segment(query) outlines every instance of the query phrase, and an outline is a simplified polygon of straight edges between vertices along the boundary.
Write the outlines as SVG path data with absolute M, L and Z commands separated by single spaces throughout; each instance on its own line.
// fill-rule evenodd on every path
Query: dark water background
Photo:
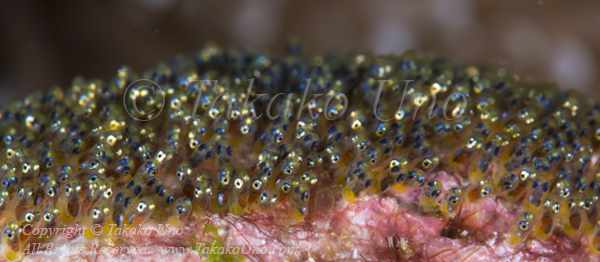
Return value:
M 550 81 L 556 80 L 562 87 L 580 89 L 600 99 L 600 89 L 596 86 L 600 78 L 600 1 L 480 1 L 458 0 L 412 1 L 355 0 L 345 1 L 250 1 L 133 0 L 116 2 L 100 1 L 85 3 L 78 1 L 13 1 L 0 4 L 0 105 L 34 90 L 44 90 L 54 85 L 67 87 L 74 76 L 110 78 L 122 64 L 126 64 L 139 71 L 153 67 L 158 61 L 169 61 L 178 53 L 188 54 L 197 50 L 209 40 L 224 46 L 252 46 L 275 55 L 282 53 L 284 42 L 293 36 L 300 39 L 307 53 L 316 54 L 331 51 L 372 51 L 378 53 L 399 53 L 410 48 L 453 56 L 469 61 L 502 65 L 527 75 Z

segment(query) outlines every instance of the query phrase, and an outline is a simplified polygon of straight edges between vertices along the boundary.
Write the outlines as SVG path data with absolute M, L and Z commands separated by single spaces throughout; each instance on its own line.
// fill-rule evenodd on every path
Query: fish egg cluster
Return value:
M 588 236 L 592 251 L 600 252 L 599 204 L 600 178 L 596 158 L 600 136 L 600 109 L 589 99 L 573 91 L 561 91 L 554 85 L 525 80 L 502 68 L 468 65 L 453 59 L 408 51 L 400 55 L 338 54 L 311 57 L 302 54 L 300 45 L 288 44 L 285 56 L 275 58 L 250 50 L 223 49 L 210 44 L 191 57 L 177 56 L 171 64 L 161 63 L 154 69 L 137 74 L 124 65 L 110 82 L 76 78 L 67 92 L 57 87 L 45 93 L 33 93 L 21 101 L 14 101 L 0 110 L 0 214 L 3 227 L 2 244 L 13 258 L 30 239 L 29 229 L 80 223 L 87 226 L 115 224 L 122 228 L 152 221 L 183 225 L 200 216 L 211 213 L 242 215 L 254 212 L 282 212 L 290 223 L 309 218 L 315 190 L 328 190 L 349 202 L 366 195 L 420 190 L 419 209 L 439 216 L 454 217 L 461 205 L 492 197 L 511 204 L 519 214 L 512 225 L 509 240 L 516 245 L 530 238 L 545 239 L 557 233 Z M 436 174 L 442 170 L 456 176 L 460 184 L 446 188 Z M 159 89 L 129 88 L 139 79 L 155 83 Z

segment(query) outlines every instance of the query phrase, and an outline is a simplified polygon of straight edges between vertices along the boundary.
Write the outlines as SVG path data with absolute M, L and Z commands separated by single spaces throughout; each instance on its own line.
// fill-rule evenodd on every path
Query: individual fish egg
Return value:
M 183 154 L 183 153 L 179 148 L 178 146 L 173 146 L 173 144 L 168 145 L 170 146 L 165 146 L 159 149 L 156 153 L 154 158 L 156 161 L 158 166 L 161 167 L 167 167 L 172 160 Z
M 196 178 L 194 174 L 191 165 L 186 161 L 182 161 L 177 168 L 176 172 L 176 176 L 180 184 L 181 189 L 184 195 L 190 199 L 192 198 L 193 194 L 194 182 Z
M 256 120 L 250 116 L 245 116 L 243 120 L 241 122 L 239 129 L 240 134 L 245 137 L 252 137 L 256 132 L 258 125 Z
M 445 195 L 441 203 L 440 211 L 445 215 L 449 215 L 455 213 L 460 207 L 461 202 L 462 204 L 462 189 L 461 189 L 457 187 L 451 187 Z
M 407 187 L 411 188 L 419 186 L 423 184 L 424 180 L 424 174 L 422 170 L 418 169 L 413 169 L 407 172 L 405 179 L 400 179 L 403 184 Z M 397 177 L 400 178 L 400 177 L 401 176 Z M 398 183 L 398 178 L 397 181 Z
M 48 228 L 55 227 L 60 221 L 60 210 L 53 204 L 48 204 L 44 209 L 42 212 L 41 217 L 41 224 L 40 222 L 41 227 Z
M 529 235 L 532 231 L 532 228 L 534 220 L 534 215 L 528 212 L 524 212 L 519 216 L 511 227 L 509 235 L 509 242 L 514 245 L 518 245 L 522 243 Z
M 81 198 L 82 190 L 81 185 L 77 182 L 73 180 L 60 186 L 57 202 L 57 206 L 61 211 L 61 220 L 65 223 L 69 223 L 76 219 L 80 213 L 82 197 Z
M 259 197 L 262 192 L 268 188 L 269 178 L 267 175 L 263 174 L 262 175 L 254 176 L 254 179 L 251 180 L 250 189 L 250 194 L 249 203 L 253 202 Z
M 400 191 L 405 187 L 401 184 L 397 184 L 402 182 L 406 179 L 406 175 L 408 171 L 407 165 L 408 163 L 407 159 L 398 157 L 391 159 L 388 165 L 382 172 L 382 178 L 380 179 L 379 186 L 377 192 L 383 193 L 387 191 L 390 187 L 396 187 L 396 190 Z
M 82 220 L 82 225 L 85 226 L 84 235 L 86 238 L 91 239 L 95 238 L 98 234 L 93 231 L 92 232 L 92 228 L 97 225 L 103 226 L 107 226 L 110 219 L 111 214 L 110 201 L 107 199 L 101 199 L 100 201 L 96 202 L 90 207 L 88 211 L 85 215 Z
M 156 194 L 153 199 L 155 200 L 155 203 L 160 209 L 154 212 L 159 216 L 162 217 L 166 214 L 163 213 L 166 212 L 167 208 L 174 202 L 175 198 L 172 191 L 170 189 L 159 186 L 160 187 L 155 187 L 156 189 L 155 190 Z
M 522 169 L 517 175 L 519 179 L 519 181 L 514 189 L 506 193 L 506 196 L 508 200 L 514 200 L 519 199 L 524 195 L 526 195 L 531 183 L 533 182 L 528 179 L 531 173 L 526 169 Z
M 587 197 L 589 198 L 582 200 L 584 201 L 582 207 L 585 218 L 587 223 L 583 224 L 582 231 L 587 234 L 591 233 L 594 229 L 594 227 L 600 220 L 600 218 L 598 212 L 598 198 L 593 196 L 591 197 Z
M 330 145 L 322 152 L 323 156 L 326 167 L 330 167 L 334 165 L 337 165 L 342 159 L 342 150 L 338 147 L 340 146 Z
M 478 139 L 477 137 L 471 137 L 467 139 L 466 143 L 455 152 L 452 158 L 452 164 L 458 166 L 464 164 L 471 159 L 472 159 L 472 156 L 476 155 L 476 154 L 483 145 L 483 141 Z
M 38 159 L 41 159 L 40 169 L 42 172 L 50 170 L 52 168 L 56 161 L 56 155 L 52 148 L 52 143 L 49 141 L 43 141 L 45 142 L 40 142 L 38 146 L 35 150 L 35 155 L 38 156 Z
M 282 124 L 277 124 L 274 120 L 273 124 L 268 131 L 263 134 L 260 139 L 261 144 L 264 148 L 268 148 L 279 145 L 280 144 L 284 142 L 286 127 L 286 126 Z
M 459 118 L 454 121 L 454 123 L 451 128 L 452 132 L 453 135 L 456 140 L 460 140 L 469 134 L 470 127 L 472 126 L 472 123 L 470 118 L 466 116 L 460 116 Z
M 373 166 L 377 164 L 383 157 L 383 153 L 381 147 L 378 147 L 376 143 L 374 147 L 369 148 L 363 152 L 363 158 L 366 159 L 366 163 L 370 166 Z
M 359 131 L 354 133 L 350 136 L 350 139 L 345 146 L 349 151 L 353 152 L 354 155 L 360 155 L 363 151 L 367 149 L 370 143 L 370 142 L 366 137 L 364 133 Z
M 36 190 L 34 186 L 30 183 L 26 182 L 18 188 L 14 197 L 9 205 L 12 210 L 13 210 L 16 217 L 20 217 L 27 209 L 34 205 L 35 201 L 35 194 Z
M 318 180 L 318 176 L 317 171 L 313 170 L 307 170 L 301 174 L 298 179 L 299 183 L 302 183 L 306 185 L 310 189 L 314 187 L 317 184 Z
M 583 206 L 585 201 L 579 197 L 571 197 L 567 204 L 567 210 L 561 221 L 563 221 L 562 225 L 563 229 L 567 235 L 574 235 L 579 233 L 582 228 L 587 222 L 587 218 L 584 214 Z
M 138 225 L 146 221 L 153 213 L 155 208 L 155 204 L 151 197 L 143 197 L 138 200 L 135 204 L 130 206 L 126 212 L 127 224 L 130 225 Z
M 389 121 L 384 122 L 380 122 L 376 121 L 377 122 L 372 123 L 369 129 L 371 132 L 370 137 L 374 139 L 378 139 L 382 138 L 387 134 L 390 129 L 390 125 L 391 125 Z
M 234 176 L 234 169 L 228 165 L 223 167 L 217 172 L 217 176 L 214 182 L 215 193 L 212 200 L 211 206 L 211 210 L 216 213 L 220 213 L 226 211 L 229 205 L 231 198 L 231 194 Z
M 111 166 L 112 174 L 116 174 L 114 176 L 116 180 L 120 182 L 129 180 L 131 177 L 133 167 L 134 169 L 135 162 L 129 156 L 125 155 L 123 155 L 114 162 L 113 162 Z
M 5 254 L 4 255 L 6 259 L 10 261 L 14 260 L 18 260 L 22 258 L 21 249 L 22 244 L 19 240 L 19 227 L 16 221 L 13 217 L 12 219 L 4 219 L 4 225 L 2 229 L 2 242 L 4 249 Z
M 374 176 L 369 172 L 362 172 L 357 174 L 355 179 L 351 180 L 343 189 L 343 196 L 348 202 L 352 202 L 356 200 L 356 198 L 360 197 L 366 190 L 370 190 L 373 184 Z
M 148 162 L 152 160 L 154 150 L 150 143 L 146 142 L 138 147 L 135 152 L 134 157 L 135 161 L 138 163 L 143 163 Z
M 149 179 L 158 176 L 161 170 L 160 166 L 160 162 L 159 162 L 155 160 L 151 160 L 144 163 L 140 166 L 136 172 L 133 177 L 137 177 L 145 179 Z
M 496 183 L 497 185 L 497 192 L 500 193 L 506 193 L 511 192 L 516 189 L 519 184 L 519 179 L 516 175 L 511 173 L 507 173 L 499 177 Z
M 0 216 L 6 211 L 9 206 L 10 201 L 10 197 L 9 193 L 6 189 L 2 188 L 0 188 Z
M 276 191 L 269 189 L 267 189 L 261 193 L 259 198 L 258 199 L 258 206 L 263 210 L 270 210 L 275 206 L 278 201 L 278 195 L 279 195 Z
M 319 118 L 313 118 L 312 116 L 308 115 L 302 115 L 299 120 L 296 124 L 296 129 L 302 129 L 305 131 L 311 131 L 316 130 L 316 129 L 319 125 Z
M 474 156 L 474 160 L 470 165 L 470 175 L 471 179 L 476 180 L 482 179 L 488 172 L 492 163 L 503 153 L 504 149 L 508 143 L 507 139 L 500 134 L 495 134 L 484 144 L 483 148 L 483 152 Z
M 188 150 L 193 150 L 197 149 L 199 145 L 203 143 L 205 139 L 204 138 L 207 132 L 204 126 L 200 127 L 194 127 L 197 125 L 202 125 L 199 123 L 204 123 L 197 119 L 192 123 L 195 123 L 191 130 L 187 133 L 186 138 L 186 146 Z
M 179 226 L 185 223 L 192 212 L 193 206 L 192 208 L 192 203 L 189 199 L 185 197 L 178 198 L 180 199 L 175 200 L 173 204 L 169 207 L 169 211 L 168 222 L 172 225 Z
M 150 180 L 148 177 L 143 176 L 139 175 L 141 176 L 135 176 L 131 179 L 124 185 L 123 186 L 123 190 L 126 191 L 130 192 L 134 197 L 139 197 L 142 193 L 143 192 L 147 182 Z
M 86 183 L 82 184 L 82 191 L 83 191 L 81 207 L 84 213 L 90 205 L 97 200 L 102 197 L 103 190 L 99 186 L 105 182 L 102 181 L 104 177 L 93 174 L 88 178 Z
M 51 178 L 45 183 L 45 196 L 52 202 L 57 202 L 60 192 L 59 193 L 60 187 L 60 183 L 56 180 L 57 179 Z
M 599 253 L 600 255 L 600 223 L 599 223 L 595 225 L 593 233 L 589 235 L 589 242 L 590 248 L 594 254 L 598 255 Z
M 366 118 L 363 112 L 359 110 L 354 111 L 350 112 L 348 119 L 348 123 L 350 123 L 350 126 L 352 130 L 359 130 L 363 128 L 366 124 Z
M 300 182 L 294 177 L 285 177 L 279 181 L 274 185 L 274 189 L 277 190 L 278 196 L 278 200 L 279 202 L 283 202 L 288 199 L 288 198 L 296 187 L 298 186 Z
M 194 188 L 194 192 L 192 200 L 194 212 L 198 214 L 202 214 L 206 212 L 210 208 L 211 204 L 211 200 L 213 196 L 213 180 L 205 173 L 199 173 L 195 181 Z
M 557 199 L 551 197 L 544 200 L 541 208 L 538 212 L 539 215 L 537 216 L 534 231 L 537 237 L 541 239 L 545 239 L 551 236 L 554 229 L 554 225 L 558 218 L 559 218 L 558 214 L 560 213 L 561 206 Z
M 268 186 L 269 181 L 273 180 L 274 175 L 273 164 L 270 160 L 268 160 L 263 162 L 263 161 L 259 162 L 254 168 L 254 179 L 256 179 L 260 178 L 260 179 L 264 184 L 265 182 L 264 187 Z
M 170 189 L 166 188 L 160 178 L 154 178 L 147 181 L 144 188 L 142 195 L 145 196 L 152 196 L 158 209 L 153 214 L 160 217 L 166 216 L 165 213 L 170 205 L 174 200 L 173 194 Z
M 294 175 L 295 172 L 299 167 L 303 160 L 301 156 L 297 157 L 284 159 L 277 167 L 275 172 L 279 175 L 277 175 L 277 180 L 281 179 L 285 177 Z
M 384 158 L 391 155 L 396 147 L 396 146 L 393 141 L 390 137 L 385 137 L 378 140 L 371 145 L 375 147 L 379 150 L 380 154 L 380 158 Z
M 307 168 L 311 169 L 315 169 L 320 168 L 323 164 L 323 158 L 319 153 L 315 152 L 311 152 L 305 157 L 305 161 L 304 162 Z
M 390 138 L 395 148 L 399 148 L 404 145 L 405 140 L 406 136 L 404 129 L 404 127 L 399 123 L 393 123 L 391 127 L 390 134 Z
M 484 179 L 476 183 L 471 184 L 467 190 L 467 197 L 469 201 L 473 203 L 478 201 L 491 195 L 494 191 L 494 187 L 493 182 L 488 179 Z
M 303 184 L 299 184 L 293 191 L 292 195 L 293 217 L 296 220 L 301 220 L 307 215 L 308 209 L 308 202 L 310 197 L 310 193 L 308 187 Z
M 444 121 L 437 120 L 432 126 L 433 132 L 435 137 L 439 138 L 443 138 L 447 136 L 451 131 L 451 123 Z
M 346 128 L 344 124 L 342 123 L 338 123 L 329 127 L 326 131 L 326 135 L 323 140 L 324 145 L 340 144 L 346 136 Z M 304 136 L 304 129 L 300 129 L 297 131 L 302 131 L 301 136 L 298 137 L 299 133 L 297 133 L 297 137 L 298 139 Z
M 438 166 L 440 161 L 438 156 L 432 154 L 428 154 L 427 156 L 418 161 L 416 167 L 420 169 L 427 174 L 431 172 Z
M 19 217 L 18 217 L 17 221 L 19 225 L 19 241 L 23 243 L 27 242 L 31 236 L 31 232 L 41 217 L 40 211 L 37 208 L 33 207 L 26 211 Z
M 541 206 L 541 205 L 546 198 L 549 192 L 550 185 L 546 178 L 542 176 L 536 176 L 535 181 L 534 179 L 530 185 L 530 188 L 525 198 L 525 205 L 526 209 L 532 212 L 536 212 Z
M 81 138 L 77 137 L 66 137 L 61 143 L 61 151 L 70 156 L 72 156 L 76 157 L 80 155 L 86 147 L 85 143 Z
M 222 138 L 215 141 L 215 149 L 216 157 L 221 165 L 229 161 L 233 154 L 231 144 L 228 140 Z
M 295 144 L 302 148 L 306 151 L 308 152 L 312 151 L 316 151 L 318 150 L 321 143 L 319 135 L 316 133 L 311 131 L 307 131 L 301 138 L 295 140 Z
M 235 176 L 233 180 L 233 185 L 231 195 L 231 203 L 229 207 L 229 212 L 235 215 L 241 215 L 246 209 L 248 204 L 249 194 L 251 183 L 250 177 L 245 170 L 240 169 L 236 171 Z
M 198 146 L 190 155 L 189 159 L 188 160 L 192 167 L 197 167 L 199 164 L 209 160 L 214 159 L 215 155 L 215 151 L 216 149 L 214 143 L 206 142 L 208 143 L 203 143 Z
M 17 174 L 17 173 L 12 170 L 13 168 L 8 166 L 12 166 L 6 163 L 2 165 L 3 168 L 10 169 L 5 172 L 3 172 L 0 176 L 2 180 L 2 185 L 5 189 L 11 193 L 15 192 L 18 188 L 19 184 L 22 180 Z
M 17 174 L 23 179 L 33 179 L 39 173 L 40 167 L 40 166 L 36 159 L 23 157 L 24 158 L 19 159 L 20 165 L 21 166 L 16 170 L 21 172 Z
M 348 102 L 345 96 L 341 96 L 332 94 L 326 96 L 330 97 L 326 100 L 328 101 L 327 107 L 323 106 L 323 109 L 325 109 L 324 115 L 327 120 L 334 120 L 340 118 L 345 112 L 348 106 Z
M 166 145 L 170 145 L 176 147 L 180 146 L 183 141 L 183 131 L 182 127 L 178 124 L 173 123 L 173 124 L 169 126 L 165 132 L 165 136 L 164 140 Z
M 229 130 L 229 123 L 227 120 L 223 119 L 219 119 L 213 123 L 212 128 L 213 133 L 218 134 L 222 134 Z
M 277 163 L 280 159 L 280 155 L 281 151 L 273 148 L 273 149 L 264 150 L 259 154 L 258 155 L 258 161 L 256 165 L 257 166 L 262 166 L 266 165 L 270 168 L 274 168 L 274 163 Z M 284 148 L 290 148 L 288 147 L 284 145 Z
M 118 227 L 120 227 L 127 223 L 126 218 L 126 211 L 137 201 L 137 197 L 135 197 L 131 191 L 127 190 L 122 190 L 121 192 L 117 193 L 111 202 L 112 209 L 111 212 L 111 219 L 110 224 L 114 224 Z
M 431 180 L 424 184 L 420 199 L 420 204 L 424 209 L 429 210 L 433 209 L 437 210 L 440 204 L 440 198 L 442 194 L 442 187 L 441 183 L 435 180 Z
M 343 185 L 349 184 L 350 183 L 356 179 L 359 174 L 363 173 L 368 171 L 366 163 L 360 159 L 354 159 L 344 170 L 344 172 L 338 176 L 337 180 L 338 184 Z
M 505 170 L 509 172 L 513 172 L 517 170 L 523 166 L 531 161 L 532 157 L 532 151 L 533 151 L 530 147 L 526 146 L 518 147 L 515 144 L 515 148 L 519 148 L 517 150 L 503 166 Z

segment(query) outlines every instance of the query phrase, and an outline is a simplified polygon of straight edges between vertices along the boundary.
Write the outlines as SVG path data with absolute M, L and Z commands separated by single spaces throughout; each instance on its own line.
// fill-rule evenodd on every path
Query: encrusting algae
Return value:
M 56 87 L 47 93 L 35 93 L 4 107 L 0 112 L 1 167 L 0 207 L 4 247 L 8 259 L 18 258 L 25 244 L 34 241 L 27 230 L 79 223 L 86 226 L 115 224 L 119 227 L 131 227 L 150 221 L 181 225 L 194 218 L 209 213 L 241 215 L 259 211 L 270 212 L 279 205 L 289 205 L 289 224 L 309 216 L 308 204 L 315 189 L 327 189 L 350 201 L 365 195 L 422 188 L 419 205 L 422 210 L 442 216 L 453 216 L 463 203 L 493 197 L 516 204 L 519 214 L 511 229 L 509 241 L 517 246 L 529 238 L 547 238 L 557 232 L 588 236 L 591 252 L 600 253 L 599 203 L 600 175 L 595 158 L 600 138 L 600 109 L 589 99 L 573 91 L 561 91 L 554 85 L 522 80 L 516 75 L 501 68 L 465 65 L 455 60 L 408 51 L 399 56 L 335 55 L 308 57 L 302 54 L 298 45 L 290 44 L 284 57 L 274 58 L 247 50 L 222 49 L 211 44 L 192 57 L 177 57 L 170 66 L 164 63 L 139 75 L 124 66 L 110 82 L 76 78 L 67 92 Z M 434 174 L 442 170 L 460 177 L 462 184 L 446 189 Z M 87 231 L 85 237 L 96 237 Z

